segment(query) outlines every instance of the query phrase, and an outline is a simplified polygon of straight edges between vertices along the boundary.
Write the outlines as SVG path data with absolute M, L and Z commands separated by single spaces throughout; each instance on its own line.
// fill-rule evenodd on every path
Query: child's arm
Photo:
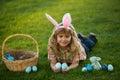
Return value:
M 80 60 L 85 60 L 87 56 L 85 50 L 81 44 L 80 47 L 81 48 L 79 53 L 80 55 Z
M 81 46 L 80 51 L 78 47 L 78 51 L 80 52 L 76 53 L 75 58 L 72 62 L 72 63 L 69 67 L 69 69 L 72 69 L 78 67 L 80 59 L 81 60 L 85 60 L 86 58 L 86 54 L 84 49 L 81 45 L 80 48 Z
M 77 68 L 79 64 L 79 61 L 75 60 L 74 60 L 71 65 L 67 67 L 67 69 L 62 71 L 63 73 L 67 72 L 72 69 Z
M 57 69 L 55 66 L 55 65 L 57 62 L 55 54 L 53 52 L 49 46 L 48 49 L 48 58 L 50 61 L 50 65 L 51 69 L 55 72 L 60 72 L 60 69 Z
M 78 67 L 79 63 L 79 61 L 75 60 L 73 60 L 72 64 L 67 68 L 70 70 Z
M 75 57 L 74 55 L 74 58 L 71 63 L 73 63 L 69 66 L 68 66 L 66 70 L 65 70 L 61 72 L 66 72 L 70 70 L 78 67 L 80 58 L 79 57 L 79 53 L 76 53 Z
M 79 47 L 78 50 L 79 51 L 76 55 L 74 60 L 73 60 L 71 65 L 67 67 L 68 68 L 64 71 L 62 72 L 66 72 L 70 70 L 78 67 L 80 59 L 81 60 L 85 60 L 86 58 L 86 54 L 84 49 L 81 45 L 79 50 Z

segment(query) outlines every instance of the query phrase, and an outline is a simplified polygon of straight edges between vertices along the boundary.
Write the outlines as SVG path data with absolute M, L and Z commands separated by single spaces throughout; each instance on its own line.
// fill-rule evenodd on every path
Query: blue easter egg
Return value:
M 91 64 L 88 64 L 86 65 L 87 71 L 92 71 L 92 67 Z
M 58 69 L 62 68 L 61 67 L 61 63 L 59 62 L 55 64 L 55 67 Z
M 9 53 L 4 55 L 6 56 L 5 57 L 7 58 L 11 55 Z
M 85 68 L 84 66 L 82 69 L 82 72 L 86 72 L 87 70 L 86 66 Z
M 26 73 L 30 73 L 31 71 L 31 67 L 29 66 L 27 67 L 26 67 L 25 71 Z
M 108 71 L 113 71 L 113 67 L 110 63 L 108 66 Z
M 14 61 L 14 57 L 9 54 L 5 54 L 5 57 L 9 60 Z
M 67 65 L 68 64 L 64 63 L 62 65 L 62 70 L 66 70 L 67 69 Z
M 35 72 L 37 71 L 37 67 L 36 66 L 32 66 L 32 71 Z
M 102 70 L 107 70 L 108 68 L 106 64 L 102 64 Z
M 10 56 L 9 55 L 8 60 L 14 61 L 14 57 Z

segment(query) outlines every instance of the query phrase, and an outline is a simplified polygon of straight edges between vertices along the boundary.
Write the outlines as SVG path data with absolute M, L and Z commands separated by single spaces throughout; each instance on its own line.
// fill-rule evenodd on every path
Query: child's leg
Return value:
M 89 53 L 94 45 L 95 45 L 97 41 L 96 37 L 94 33 L 90 33 L 89 37 L 88 38 L 83 35 L 80 33 L 77 34 L 79 39 L 81 40 L 82 44 L 85 49 L 86 53 Z
M 90 52 L 92 49 L 92 48 L 95 44 L 91 39 L 87 38 L 83 43 L 89 50 Z
M 84 41 L 84 43 L 88 48 L 89 46 L 90 51 L 92 48 L 93 47 L 94 47 L 97 42 L 97 39 L 95 34 L 94 33 L 90 33 L 89 37 Z
M 81 33 L 77 33 L 78 38 L 82 41 L 80 42 L 83 42 L 88 38 L 85 36 Z
M 81 42 L 83 47 L 84 47 L 86 53 L 88 54 L 89 53 L 91 49 L 88 47 L 90 45 L 86 45 L 89 43 L 88 38 L 81 33 L 78 33 L 77 35 Z
M 82 45 L 84 48 L 87 55 L 90 51 L 90 50 L 83 42 Z
M 94 33 L 90 33 L 89 37 L 83 42 L 90 50 L 92 50 L 92 46 L 93 48 L 97 42 L 97 39 L 95 34 Z

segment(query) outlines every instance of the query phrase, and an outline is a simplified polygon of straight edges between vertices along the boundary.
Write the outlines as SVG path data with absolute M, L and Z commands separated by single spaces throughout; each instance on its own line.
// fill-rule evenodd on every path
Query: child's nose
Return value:
M 64 40 L 66 40 L 66 38 L 61 39 Z

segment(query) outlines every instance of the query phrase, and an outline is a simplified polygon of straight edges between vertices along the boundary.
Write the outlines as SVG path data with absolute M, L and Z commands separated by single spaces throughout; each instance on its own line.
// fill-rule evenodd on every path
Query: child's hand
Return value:
M 54 67 L 52 68 L 54 72 L 60 72 L 62 70 L 55 67 Z
M 68 65 L 65 63 L 63 63 L 62 66 L 62 72 L 64 73 L 68 71 L 69 69 Z
M 59 66 L 57 62 L 58 61 L 53 60 L 55 61 L 51 61 L 51 65 L 50 63 L 51 67 L 51 69 L 55 72 L 60 72 L 61 70 L 61 69 L 57 67 Z
M 65 73 L 69 71 L 71 69 L 68 67 L 64 70 L 62 70 L 62 73 Z
M 81 51 L 80 56 L 80 60 L 85 60 L 86 58 L 86 53 L 83 51 Z
M 83 60 L 83 56 L 84 56 L 82 51 L 81 50 L 80 59 L 81 60 Z

